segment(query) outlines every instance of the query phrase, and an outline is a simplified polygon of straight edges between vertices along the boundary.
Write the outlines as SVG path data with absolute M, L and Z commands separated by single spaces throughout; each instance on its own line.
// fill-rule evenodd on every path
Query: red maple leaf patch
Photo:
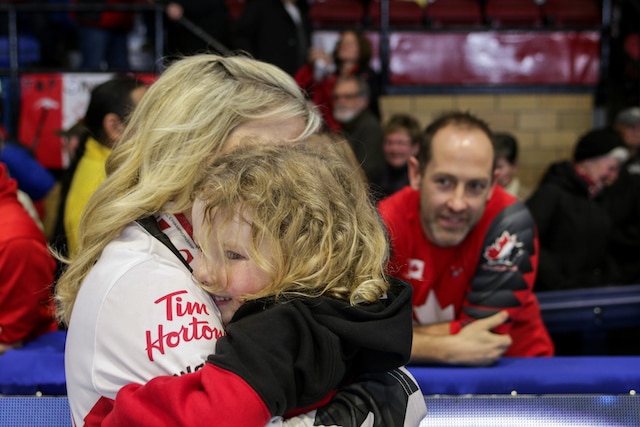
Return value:
M 517 241 L 517 235 L 511 234 L 505 230 L 491 245 L 485 248 L 484 255 L 487 260 L 491 263 L 505 263 L 510 264 L 511 262 L 512 256 L 514 249 L 520 248 L 523 244 Z

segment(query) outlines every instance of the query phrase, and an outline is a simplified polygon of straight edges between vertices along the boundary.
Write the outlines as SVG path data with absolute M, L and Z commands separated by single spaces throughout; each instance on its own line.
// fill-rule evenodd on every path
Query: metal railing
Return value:
M 9 65 L 8 69 L 0 69 L 0 74 L 8 74 L 10 83 L 10 96 L 8 100 L 9 106 L 11 137 L 15 139 L 15 129 L 17 129 L 20 101 L 19 93 L 20 83 L 19 40 L 18 13 L 91 12 L 116 11 L 127 11 L 153 14 L 154 28 L 154 53 L 156 58 L 162 58 L 164 47 L 164 5 L 155 3 L 143 4 L 83 4 L 61 3 L 17 2 L 1 2 L 0 7 L 0 19 L 6 19 L 8 30 L 8 47 Z M 162 69 L 162 61 L 154 61 L 154 69 L 149 71 L 160 73 Z

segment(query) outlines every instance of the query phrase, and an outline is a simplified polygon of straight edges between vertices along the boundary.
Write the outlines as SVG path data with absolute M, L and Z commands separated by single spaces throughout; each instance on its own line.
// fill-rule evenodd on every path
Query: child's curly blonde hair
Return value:
M 388 258 L 388 243 L 383 223 L 369 198 L 368 189 L 359 170 L 344 154 L 340 142 L 327 138 L 313 138 L 293 145 L 249 145 L 241 147 L 216 159 L 206 171 L 204 177 L 195 187 L 194 197 L 200 201 L 204 211 L 202 229 L 207 235 L 194 237 L 200 242 L 221 241 L 214 236 L 221 230 L 211 227 L 214 216 L 228 222 L 237 215 L 251 225 L 251 256 L 272 279 L 271 283 L 257 295 L 247 295 L 246 299 L 299 295 L 313 297 L 323 295 L 349 301 L 352 305 L 376 302 L 389 287 L 383 272 Z M 268 256 L 257 249 L 264 244 L 270 249 Z M 207 246 L 202 247 L 205 263 L 207 258 Z

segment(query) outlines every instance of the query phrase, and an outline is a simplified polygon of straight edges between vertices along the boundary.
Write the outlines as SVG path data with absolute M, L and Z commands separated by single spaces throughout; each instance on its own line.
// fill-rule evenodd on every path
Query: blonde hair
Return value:
M 329 138 L 320 138 L 287 146 L 267 145 L 241 147 L 218 158 L 206 172 L 194 195 L 202 204 L 204 210 L 202 230 L 208 235 L 194 236 L 201 243 L 206 262 L 208 249 L 205 242 L 216 241 L 223 248 L 219 235 L 222 227 L 212 227 L 214 217 L 230 223 L 236 214 L 251 226 L 251 240 L 250 255 L 272 280 L 268 286 L 255 295 L 246 295 L 247 300 L 270 296 L 278 297 L 297 295 L 313 297 L 323 295 L 348 301 L 352 304 L 371 303 L 380 299 L 389 286 L 383 271 L 388 258 L 388 243 L 384 227 L 375 207 L 370 200 L 366 184 L 362 176 L 345 156 L 338 142 Z M 265 244 L 268 249 L 266 254 L 259 249 Z M 215 293 L 223 290 L 204 288 Z
M 297 117 L 306 124 L 299 138 L 306 138 L 320 127 L 320 118 L 293 79 L 278 67 L 243 56 L 227 57 L 206 54 L 186 57 L 171 64 L 150 88 L 132 114 L 121 139 L 112 152 L 106 166 L 108 177 L 91 198 L 80 221 L 78 254 L 69 264 L 55 287 L 59 320 L 68 323 L 73 305 L 81 284 L 109 241 L 118 236 L 126 225 L 139 218 L 163 212 L 172 213 L 181 212 L 191 208 L 191 195 L 195 182 L 199 180 L 203 168 L 219 155 L 230 133 L 241 124 L 258 120 L 284 120 Z

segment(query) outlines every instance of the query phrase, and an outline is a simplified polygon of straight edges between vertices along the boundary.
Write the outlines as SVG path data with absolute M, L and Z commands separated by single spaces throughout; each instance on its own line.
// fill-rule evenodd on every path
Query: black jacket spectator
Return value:
M 587 183 L 578 176 L 569 160 L 551 165 L 547 171 L 540 186 L 526 203 L 534 217 L 538 230 L 541 249 L 538 275 L 535 286 L 536 291 L 592 287 L 602 285 L 604 281 L 605 260 L 607 253 L 606 245 L 610 228 L 610 221 L 600 197 L 590 198 Z
M 590 131 L 579 139 L 574 152 L 573 161 L 565 161 L 552 164 L 545 174 L 539 187 L 526 202 L 538 227 L 540 247 L 539 268 L 535 286 L 537 291 L 573 288 L 586 288 L 610 284 L 610 278 L 607 263 L 608 243 L 611 227 L 610 217 L 603 202 L 604 189 L 616 180 L 620 166 L 629 156 L 619 135 L 610 128 Z
M 234 28 L 235 47 L 248 52 L 258 59 L 278 66 L 292 76 L 306 62 L 308 50 L 310 43 L 311 26 L 308 18 L 308 5 L 306 0 L 296 0 L 292 2 L 296 6 L 300 16 L 301 28 L 298 27 L 285 7 L 283 0 L 254 0 L 248 1 Z

